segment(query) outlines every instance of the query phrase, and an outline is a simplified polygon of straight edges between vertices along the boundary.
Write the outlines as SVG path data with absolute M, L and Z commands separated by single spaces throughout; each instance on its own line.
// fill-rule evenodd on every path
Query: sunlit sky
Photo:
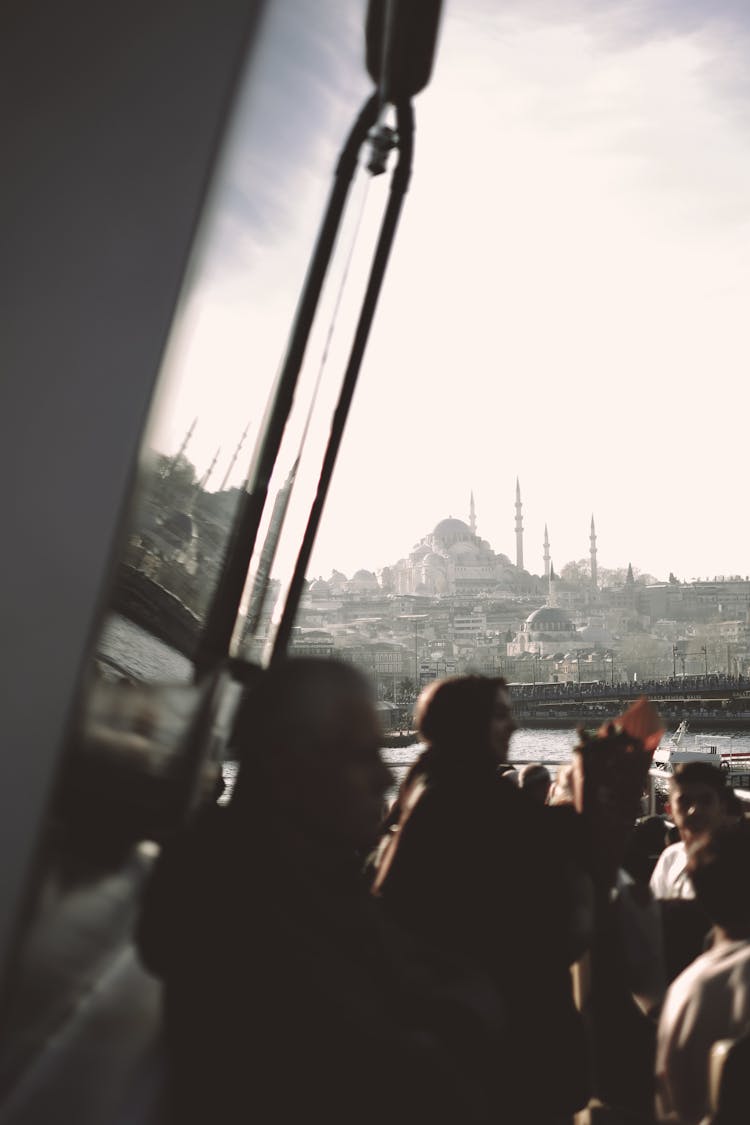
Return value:
M 432 83 L 418 98 L 415 170 L 310 574 L 373 569 L 398 560 L 445 515 L 468 518 L 469 490 L 475 491 L 479 534 L 514 558 L 513 507 L 516 475 L 523 493 L 526 569 L 540 573 L 545 522 L 556 567 L 587 554 L 590 514 L 596 515 L 600 566 L 633 565 L 655 575 L 701 576 L 748 572 L 745 526 L 750 277 L 750 11 L 740 2 L 561 0 L 448 0 Z M 361 8 L 349 0 L 275 0 L 231 130 L 166 362 L 150 441 L 173 453 L 196 415 L 199 421 L 187 452 L 202 474 L 221 446 L 213 487 L 218 487 L 246 422 L 255 435 L 279 361 L 338 148 L 368 86 L 360 61 Z M 384 189 L 376 181 L 368 195 L 350 279 L 328 368 L 336 378 Z M 292 460 L 301 421 L 292 424 L 279 468 L 282 480 Z M 249 438 L 231 481 L 241 483 L 253 445 Z M 314 474 L 309 466 L 299 494 L 299 525 Z M 313 379 L 327 321 L 323 317 L 307 378 Z

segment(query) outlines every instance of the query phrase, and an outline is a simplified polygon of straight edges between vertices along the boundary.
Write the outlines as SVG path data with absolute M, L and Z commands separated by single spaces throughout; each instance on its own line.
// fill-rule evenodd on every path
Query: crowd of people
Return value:
M 137 936 L 142 959 L 163 980 L 170 1122 L 174 1125 L 256 1121 L 272 1125 L 318 1120 L 331 1124 L 563 1125 L 593 1104 L 624 1114 L 612 1121 L 733 1124 L 736 1089 L 712 1118 L 709 1071 L 713 1043 L 742 1038 L 750 1029 L 750 831 L 722 772 L 709 764 L 685 765 L 674 774 L 670 798 L 672 821 L 639 815 L 653 741 L 654 713 L 640 704 L 593 739 L 582 735 L 571 764 L 552 778 L 543 764 L 507 768 L 514 723 L 509 687 L 500 679 L 461 675 L 429 685 L 417 701 L 416 722 L 425 748 L 409 770 L 390 809 L 383 809 L 391 778 L 380 757 L 381 734 L 368 682 L 353 668 L 331 661 L 298 658 L 264 672 L 240 706 L 233 736 L 240 772 L 229 804 L 204 808 L 163 850 L 146 895 Z
M 664 679 L 647 679 L 634 682 L 626 681 L 609 682 L 605 680 L 578 682 L 574 681 L 528 684 L 510 684 L 510 692 L 514 701 L 530 699 L 609 698 L 613 695 L 637 697 L 645 694 L 652 698 L 680 696 L 686 692 L 717 691 L 738 692 L 750 690 L 750 678 L 740 675 L 712 673 L 705 675 L 674 676 Z

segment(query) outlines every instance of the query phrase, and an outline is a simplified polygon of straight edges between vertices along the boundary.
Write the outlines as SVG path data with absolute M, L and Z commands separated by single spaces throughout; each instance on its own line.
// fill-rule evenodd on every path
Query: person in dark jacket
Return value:
M 587 1062 L 583 1030 L 571 997 L 569 963 L 581 953 L 586 939 L 576 918 L 577 886 L 587 881 L 576 866 L 577 816 L 573 809 L 551 809 L 535 804 L 498 774 L 498 765 L 506 761 L 514 723 L 505 681 L 468 675 L 431 683 L 417 702 L 416 721 L 427 748 L 409 772 L 401 788 L 394 814 L 395 828 L 383 848 L 373 890 L 396 921 L 421 937 L 470 962 L 491 976 L 508 1007 L 510 1031 L 502 1077 L 510 1121 L 541 1124 L 582 1107 L 587 1101 Z M 539 1080 L 540 1059 L 545 1076 Z
M 163 979 L 171 1125 L 298 1124 L 308 1120 L 340 1125 L 446 1121 L 486 1125 L 490 1118 L 481 1078 L 482 1020 L 496 1018 L 490 1001 L 490 1015 L 455 995 L 455 979 L 446 970 L 438 981 L 370 895 L 361 878 L 358 852 L 374 842 L 390 775 L 378 755 L 381 735 L 367 682 L 351 667 L 328 661 L 296 660 L 265 673 L 240 712 L 235 738 L 243 758 L 230 805 L 208 809 L 164 852 L 148 891 L 138 934 L 142 960 Z M 477 1051 L 460 1046 L 475 1037 Z

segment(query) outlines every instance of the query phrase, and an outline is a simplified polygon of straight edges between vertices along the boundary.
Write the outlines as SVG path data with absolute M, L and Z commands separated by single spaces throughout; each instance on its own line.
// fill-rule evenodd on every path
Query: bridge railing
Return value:
M 520 684 L 509 684 L 511 695 L 516 705 L 529 700 L 537 701 L 572 702 L 582 699 L 630 699 L 644 693 L 654 698 L 693 699 L 750 699 L 750 681 L 747 677 L 729 678 L 718 676 L 700 677 L 687 680 L 675 679 L 643 681 L 639 683 L 619 682 L 614 684 L 603 681 Z

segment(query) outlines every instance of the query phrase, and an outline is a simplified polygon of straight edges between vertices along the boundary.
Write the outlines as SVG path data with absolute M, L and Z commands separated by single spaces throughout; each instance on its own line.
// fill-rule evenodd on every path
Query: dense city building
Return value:
M 373 677 L 380 698 L 393 701 L 410 698 L 420 685 L 438 676 L 468 671 L 505 675 L 511 681 L 533 683 L 746 673 L 750 667 L 750 579 L 737 576 L 682 582 L 671 575 L 666 583 L 635 575 L 632 565 L 613 571 L 599 566 L 595 517 L 590 520 L 588 556 L 555 570 L 548 528 L 545 524 L 538 576 L 525 569 L 523 510 L 520 481 L 516 480 L 512 527 L 515 563 L 478 534 L 474 494 L 470 494 L 468 520 L 445 517 L 403 557 L 377 570 L 359 569 L 349 577 L 338 569 L 308 582 L 289 647 L 293 653 L 337 657 L 354 662 Z M 163 637 L 182 648 L 197 631 L 219 571 L 237 505 L 238 489 L 206 491 L 212 465 L 200 479 L 183 452 L 189 433 L 177 457 L 156 459 L 146 480 L 118 585 L 118 609 L 137 620 L 148 610 L 149 628 L 163 618 L 175 619 Z M 259 581 L 256 574 L 243 632 L 243 652 L 252 659 L 263 659 L 280 584 L 275 577 Z

